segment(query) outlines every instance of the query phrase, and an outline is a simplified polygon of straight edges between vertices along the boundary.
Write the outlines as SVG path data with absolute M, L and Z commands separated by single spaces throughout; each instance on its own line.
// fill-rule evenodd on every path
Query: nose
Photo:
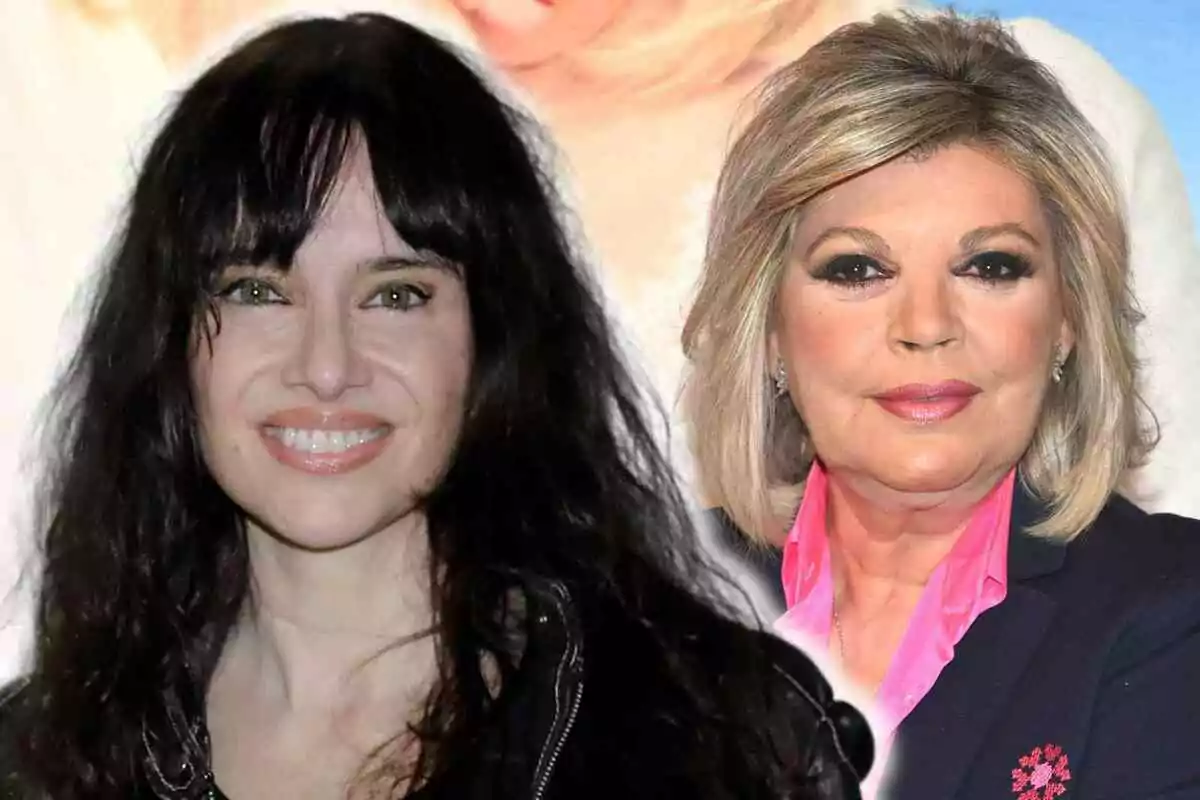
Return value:
M 939 275 L 932 278 L 903 282 L 899 288 L 891 322 L 891 339 L 894 345 L 908 351 L 925 350 L 943 347 L 959 340 L 962 334 L 961 320 L 950 283 L 952 276 Z
M 285 367 L 283 379 L 287 386 L 307 388 L 321 401 L 332 401 L 337 399 L 348 389 L 365 385 L 369 378 L 369 370 L 355 342 L 349 313 L 331 304 L 327 306 L 311 306 L 307 309 L 303 328 L 294 354 Z

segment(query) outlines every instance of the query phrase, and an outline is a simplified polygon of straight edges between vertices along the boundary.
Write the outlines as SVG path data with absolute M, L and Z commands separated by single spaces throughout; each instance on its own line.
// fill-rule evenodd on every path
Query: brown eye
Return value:
M 860 286 L 880 279 L 886 276 L 886 272 L 879 262 L 865 255 L 857 254 L 836 256 L 824 264 L 814 277 L 832 283 L 853 286 Z
M 958 273 L 992 283 L 998 283 L 1018 280 L 1031 274 L 1032 269 L 1028 260 L 1016 254 L 994 251 L 979 254 L 971 258 Z

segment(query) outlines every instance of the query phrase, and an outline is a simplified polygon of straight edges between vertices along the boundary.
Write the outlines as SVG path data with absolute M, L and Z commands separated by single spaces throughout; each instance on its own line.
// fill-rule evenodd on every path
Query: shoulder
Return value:
M 692 655 L 696 664 L 708 675 L 726 709 L 720 716 L 730 720 L 747 711 L 743 721 L 759 728 L 758 738 L 746 741 L 746 745 L 779 755 L 786 772 L 780 776 L 790 790 L 811 789 L 810 780 L 820 774 L 820 785 L 844 787 L 828 797 L 846 797 L 871 768 L 875 753 L 874 740 L 868 721 L 859 710 L 838 699 L 827 677 L 813 660 L 800 649 L 766 631 L 714 615 L 703 625 L 709 634 L 691 637 L 695 643 L 705 642 Z M 803 762 L 804 766 L 795 774 L 788 774 Z
M 1169 787 L 1200 785 L 1200 767 L 1192 744 L 1200 733 L 1200 696 L 1195 683 L 1200 671 L 1200 522 L 1168 514 L 1147 514 L 1125 500 L 1112 500 L 1097 523 L 1069 546 L 1064 571 L 1073 572 L 1075 620 L 1104 631 L 1104 650 L 1101 656 L 1088 745 L 1089 756 L 1080 775 L 1086 785 L 1101 786 L 1114 797 L 1166 796 Z
M 828 773 L 829 780 L 855 787 L 868 775 L 876 759 L 875 739 L 867 719 L 860 710 L 837 698 L 826 677 L 811 659 L 795 646 L 776 637 L 763 633 L 771 671 L 768 684 L 773 684 L 776 714 L 771 715 L 771 740 L 808 753 L 811 759 L 810 770 L 822 770 Z M 796 721 L 802 719 L 813 719 L 809 741 L 794 741 L 797 729 Z
M 754 796 L 851 797 L 857 768 L 865 772 L 874 754 L 869 725 L 853 708 L 837 703 L 823 674 L 803 653 L 779 639 L 726 615 L 681 587 L 655 587 L 652 613 L 638 620 L 610 608 L 600 628 L 587 631 L 584 641 L 588 686 L 580 712 L 580 763 L 572 772 L 586 777 L 592 791 L 599 787 L 595 764 L 606 764 L 604 781 L 636 780 L 645 796 L 726 797 L 739 788 Z M 835 791 L 813 793 L 814 775 L 821 787 L 846 787 Z
M 1090 596 L 1089 604 L 1113 617 L 1119 634 L 1110 658 L 1114 669 L 1178 644 L 1197 662 L 1193 665 L 1200 675 L 1200 521 L 1171 514 L 1148 514 L 1120 496 L 1112 498 L 1092 527 L 1068 544 L 1064 568 L 1068 584 L 1077 588 L 1078 597 Z
M 1120 495 L 1114 495 L 1091 526 L 1069 543 L 1067 550 L 1068 566 L 1075 559 L 1106 566 L 1128 576 L 1133 583 L 1149 583 L 1164 589 L 1200 589 L 1200 521 L 1170 513 L 1148 513 Z

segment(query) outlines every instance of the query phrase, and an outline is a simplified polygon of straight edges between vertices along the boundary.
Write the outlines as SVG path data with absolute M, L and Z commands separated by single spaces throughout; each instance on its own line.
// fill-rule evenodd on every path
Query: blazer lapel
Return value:
M 980 748 L 995 717 L 1005 707 L 1015 682 L 1019 679 L 1043 637 L 1055 611 L 1056 601 L 1027 582 L 1060 568 L 1064 555 L 1064 545 L 1031 537 L 1023 531 L 1043 513 L 1045 509 L 1024 491 L 1015 493 L 1009 544 L 1008 588 L 1005 600 L 976 619 L 928 694 L 899 726 L 883 796 L 896 800 L 953 797 Z

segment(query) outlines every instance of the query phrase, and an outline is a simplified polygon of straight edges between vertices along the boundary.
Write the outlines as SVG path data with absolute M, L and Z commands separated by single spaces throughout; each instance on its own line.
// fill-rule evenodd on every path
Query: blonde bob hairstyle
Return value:
M 753 540 L 777 542 L 795 513 L 814 454 L 805 427 L 788 395 L 775 396 L 766 340 L 773 324 L 777 290 L 788 264 L 792 233 L 807 204 L 833 186 L 894 160 L 953 144 L 977 146 L 1021 174 L 1036 187 L 1051 225 L 1067 320 L 1077 339 L 1060 383 L 1051 384 L 1035 432 L 1020 464 L 1021 481 L 1050 507 L 1048 516 L 1029 529 L 1032 534 L 1067 540 L 1086 528 L 1096 517 L 1128 468 L 1140 464 L 1154 443 L 1153 425 L 1144 425 L 1134 352 L 1134 329 L 1139 317 L 1127 280 L 1128 247 L 1125 225 L 1113 178 L 1095 132 L 1046 69 L 1028 57 L 999 22 L 954 15 L 898 13 L 842 28 L 764 82 L 724 165 L 713 204 L 703 275 L 682 335 L 690 365 L 682 394 L 701 491 Z

